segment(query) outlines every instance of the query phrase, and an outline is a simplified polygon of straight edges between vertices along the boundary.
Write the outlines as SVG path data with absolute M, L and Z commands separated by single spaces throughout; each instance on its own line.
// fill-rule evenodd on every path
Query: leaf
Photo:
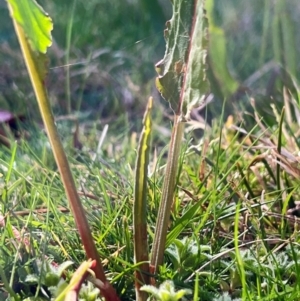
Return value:
M 207 36 L 207 20 L 205 16 L 204 5 L 204 0 L 173 0 L 173 15 L 171 20 L 167 24 L 167 29 L 165 30 L 166 48 L 166 52 L 164 57 L 160 62 L 156 64 L 156 69 L 159 75 L 156 80 L 156 85 L 159 91 L 162 95 L 169 103 L 176 115 L 175 117 L 166 169 L 158 215 L 150 265 L 150 272 L 155 274 L 158 270 L 158 266 L 162 264 L 171 209 L 177 178 L 177 170 L 182 139 L 184 131 L 184 123 L 189 117 L 191 109 L 203 101 L 208 89 L 208 85 L 206 81 L 206 70 Z
M 227 64 L 226 38 L 223 29 L 214 26 L 210 26 L 209 37 L 210 35 L 209 59 L 211 70 L 221 92 L 223 97 L 225 98 L 229 97 L 236 92 L 239 86 L 238 82 L 233 78 L 228 69 Z
M 208 44 L 207 36 L 208 32 L 208 24 L 204 9 L 204 1 L 173 0 L 173 15 L 171 20 L 166 23 L 167 27 L 165 30 L 166 50 L 164 58 L 156 64 L 156 69 L 159 75 L 156 80 L 156 84 L 157 88 L 161 94 L 170 104 L 170 106 L 177 115 L 181 115 L 184 119 L 189 118 L 189 113 L 193 107 L 202 103 L 208 90 L 208 84 L 206 80 L 206 60 Z
M 225 98 L 229 97 L 234 93 L 235 93 L 239 86 L 239 83 L 233 78 L 228 69 L 227 64 L 226 39 L 223 29 L 217 26 L 215 20 L 213 11 L 214 9 L 214 0 L 206 0 L 206 8 L 209 21 L 209 67 L 210 65 L 212 75 L 217 83 L 217 85 L 220 90 L 221 94 L 220 96 Z
M 151 110 L 152 111 L 153 100 L 150 96 L 143 121 L 143 130 L 139 142 L 138 152 L 136 164 L 135 179 L 135 187 L 134 212 L 133 222 L 134 232 L 134 253 L 135 263 L 145 262 L 140 267 L 140 271 L 136 271 L 136 277 L 135 281 L 136 287 L 136 294 L 137 300 L 147 300 L 147 295 L 139 290 L 142 283 L 148 284 L 149 280 L 147 273 L 149 273 L 149 264 L 147 228 L 147 191 L 148 169 L 152 128 Z
M 273 24 L 273 42 L 274 54 L 275 58 L 290 74 L 294 80 L 297 80 L 297 50 L 295 40 L 295 36 L 296 28 L 291 15 L 288 11 L 285 1 L 281 0 L 276 2 L 274 11 Z
M 193 26 L 189 48 L 189 53 L 187 65 L 185 72 L 186 72 L 183 91 L 182 108 L 181 110 L 187 120 L 189 119 L 190 111 L 195 107 L 203 103 L 209 88 L 209 84 L 206 77 L 208 41 L 208 21 L 205 14 L 204 5 L 204 0 L 198 0 L 196 6 L 194 14 Z
M 7 0 L 11 6 L 12 10 L 11 12 L 12 16 L 16 21 L 23 29 L 33 51 L 42 53 L 46 53 L 48 47 L 51 46 L 52 42 L 51 32 L 53 28 L 53 24 L 51 19 L 47 13 L 39 6 L 35 0 L 24 0 L 20 1 L 16 0 Z
M 162 97 L 170 103 L 170 107 L 176 112 L 180 108 L 178 108 L 183 79 L 189 41 L 189 36 L 191 28 L 193 13 L 193 1 L 189 0 L 173 0 L 173 14 L 171 20 L 166 23 L 166 28 L 164 32 L 164 36 L 166 41 L 166 51 L 163 59 L 156 64 L 156 69 L 158 76 L 156 79 L 156 86 Z
M 173 281 L 168 281 L 169 280 L 166 281 L 160 285 L 158 289 L 156 287 L 148 285 L 145 285 L 140 289 L 147 292 L 153 296 L 156 300 L 165 301 L 175 301 L 180 300 L 183 296 L 187 294 L 191 294 L 193 292 L 189 289 L 182 289 L 176 292 L 175 287 Z

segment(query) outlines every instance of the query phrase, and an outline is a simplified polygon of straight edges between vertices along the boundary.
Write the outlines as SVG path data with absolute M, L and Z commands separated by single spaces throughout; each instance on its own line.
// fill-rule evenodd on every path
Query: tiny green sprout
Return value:
M 174 283 L 171 281 L 165 281 L 165 282 L 161 284 L 159 288 L 157 288 L 151 285 L 146 285 L 142 286 L 141 290 L 146 292 L 150 294 L 153 298 L 150 298 L 159 301 L 177 301 L 184 297 L 184 295 L 188 294 L 192 294 L 192 291 L 188 289 L 183 289 L 176 291 L 175 290 Z

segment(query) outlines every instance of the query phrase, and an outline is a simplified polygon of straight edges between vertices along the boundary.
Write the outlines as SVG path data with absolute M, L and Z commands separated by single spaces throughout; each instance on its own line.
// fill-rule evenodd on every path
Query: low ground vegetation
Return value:
M 185 290 L 187 300 L 296 300 L 300 299 L 299 236 L 299 155 L 300 149 L 298 91 L 288 66 L 284 69 L 272 69 L 270 76 L 254 82 L 249 79 L 251 74 L 260 73 L 267 60 L 266 50 L 261 49 L 260 65 L 247 64 L 245 68 L 232 68 L 252 85 L 251 98 L 248 89 L 239 89 L 232 98 L 223 101 L 224 91 L 215 91 L 215 101 L 200 113 L 194 112 L 194 121 L 187 125 L 179 162 L 180 176 L 177 180 L 175 196 L 173 202 L 164 264 L 156 281 L 172 291 L 173 287 L 167 280 L 172 280 L 176 291 Z M 86 51 L 90 57 L 109 57 L 104 70 L 99 64 L 93 72 L 94 63 L 89 62 L 85 67 L 69 74 L 71 81 L 59 87 L 59 80 L 53 85 L 59 90 L 52 99 L 56 111 L 65 114 L 56 121 L 89 223 L 108 278 L 122 300 L 135 300 L 134 282 L 135 278 L 132 225 L 133 214 L 134 172 L 139 135 L 147 96 L 153 89 L 152 70 L 142 63 L 131 68 L 126 64 L 133 61 L 130 46 L 121 51 L 115 37 L 109 41 L 110 50 Z M 33 94 L 19 94 L 29 88 L 9 66 L 10 60 L 4 65 L 9 69 L 2 76 L 11 88 L 1 95 L 3 108 L 12 112 L 12 97 L 26 98 L 27 110 L 21 106 L 13 112 L 24 116 L 18 123 L 17 132 L 4 124 L 5 138 L 9 139 L 9 145 L 1 144 L 0 153 L 1 198 L 0 233 L 1 246 L 0 251 L 0 300 L 18 300 L 16 294 L 23 300 L 50 300 L 71 278 L 75 270 L 86 259 L 48 141 L 37 118 L 32 124 L 29 120 L 35 113 Z M 154 106 L 152 141 L 149 166 L 147 219 L 150 245 L 152 244 L 166 163 L 167 146 L 171 135 L 170 116 L 165 104 L 157 96 Z M 83 57 L 78 45 L 89 45 L 93 36 L 87 32 L 66 50 L 72 55 Z M 97 300 L 100 291 L 88 281 L 81 290 L 81 300 Z M 63 38 L 58 34 L 55 65 L 64 64 Z M 250 114 L 242 115 L 232 109 L 235 100 L 241 108 L 245 104 Z M 100 94 L 103 100 L 97 113 L 91 111 Z M 143 83 L 137 81 L 137 69 L 143 66 Z M 234 66 L 232 46 L 229 42 L 229 66 Z M 1 43 L 2 55 L 8 55 L 7 44 Z M 57 68 L 55 77 L 64 78 L 63 69 Z M 261 94 L 263 84 L 268 82 L 269 88 Z M 60 99 L 70 97 L 69 107 Z M 100 75 L 102 83 L 93 82 Z M 254 3 L 248 12 L 256 11 Z M 144 55 L 148 46 L 139 50 Z M 91 1 L 89 13 L 95 8 Z M 17 54 L 13 64 L 19 63 Z M 228 18 L 224 8 L 223 19 Z M 8 81 L 10 72 L 14 81 Z M 230 24 L 225 23 L 225 33 Z M 208 115 L 210 121 L 202 122 Z M 151 34 L 156 30 L 147 28 Z M 159 300 L 159 291 L 154 291 Z M 105 124 L 110 125 L 106 133 Z M 248 30 L 256 30 L 249 25 Z M 215 14 L 223 13 L 216 9 Z M 131 32 L 125 37 L 130 39 Z

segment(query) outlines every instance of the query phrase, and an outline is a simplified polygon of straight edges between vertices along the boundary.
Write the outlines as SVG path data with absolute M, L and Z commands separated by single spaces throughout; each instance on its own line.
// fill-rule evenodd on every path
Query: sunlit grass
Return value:
M 198 293 L 200 300 L 211 300 L 219 294 L 228 293 L 231 297 L 241 297 L 247 289 L 247 298 L 276 299 L 284 296 L 287 301 L 299 296 L 297 282 L 299 271 L 297 255 L 299 250 L 297 226 L 299 222 L 278 207 L 279 199 L 284 204 L 292 199 L 297 200 L 298 185 L 292 174 L 287 173 L 288 165 L 280 169 L 280 178 L 284 183 L 278 192 L 276 181 L 276 166 L 272 165 L 272 157 L 265 156 L 265 147 L 256 148 L 267 139 L 263 132 L 257 127 L 243 136 L 229 128 L 233 125 L 227 124 L 222 130 L 217 124 L 201 138 L 186 141 L 181 155 L 180 166 L 181 173 L 173 206 L 164 265 L 161 269 L 158 281 L 173 280 L 176 288 L 194 289 L 197 274 L 200 289 Z M 85 258 L 73 219 L 69 212 L 63 188 L 47 144 L 34 148 L 28 141 L 16 146 L 16 152 L 1 150 L 1 173 L 8 181 L 2 185 L 1 213 L 5 216 L 6 226 L 1 228 L 1 264 L 9 282 L 30 287 L 23 276 L 36 273 L 36 260 L 54 262 L 58 265 L 70 259 L 77 267 Z M 72 145 L 72 136 L 65 140 L 73 172 L 89 222 L 92 228 L 94 238 L 109 278 L 123 300 L 134 300 L 134 279 L 132 221 L 133 190 L 136 137 L 133 132 L 124 132 L 118 136 L 112 135 L 108 132 L 97 158 L 93 157 L 101 132 L 92 129 L 84 133 L 85 141 L 91 141 L 92 148 L 86 142 L 84 151 L 75 150 Z M 149 242 L 151 246 L 161 190 L 165 158 L 155 156 L 155 146 L 158 140 L 155 133 L 150 162 L 152 167 L 149 180 L 148 204 Z M 30 241 L 30 247 L 22 246 L 14 234 L 13 227 L 25 238 Z M 28 267 L 25 273 L 22 267 L 26 262 Z M 246 278 L 241 278 L 241 268 Z M 278 133 L 274 131 L 274 139 Z M 203 147 L 208 141 L 208 147 Z
M 186 133 L 179 164 L 180 175 L 178 179 L 174 198 L 164 263 L 157 278 L 158 283 L 173 279 L 176 289 L 192 289 L 195 293 L 195 300 L 231 300 L 235 298 L 254 300 L 297 300 L 300 294 L 299 241 L 298 201 L 299 197 L 299 132 L 298 110 L 292 97 L 285 104 L 292 114 L 285 117 L 267 105 L 272 99 L 260 95 L 255 97 L 257 113 L 249 118 L 251 126 L 238 118 L 228 119 L 225 125 L 221 120 L 208 126 L 203 137 L 192 133 Z M 73 108 L 84 110 L 71 121 L 63 116 L 57 122 L 60 132 L 95 241 L 108 277 L 123 300 L 134 300 L 134 272 L 138 267 L 134 266 L 132 222 L 133 204 L 134 168 L 145 96 L 153 93 L 153 63 L 162 56 L 156 52 L 163 34 L 150 28 L 139 32 L 135 23 L 126 27 L 128 32 L 100 30 L 97 20 L 101 19 L 106 29 L 108 21 L 91 15 L 101 13 L 96 2 L 92 1 L 82 11 L 82 3 L 78 6 L 73 25 L 73 39 L 67 50 L 70 54 L 70 65 L 85 61 L 89 63 L 70 66 L 70 98 Z M 40 128 L 31 133 L 28 127 L 29 135 L 11 150 L 0 147 L 0 212 L 6 222 L 0 227 L 0 270 L 1 276 L 0 299 L 6 300 L 7 292 L 18 292 L 23 298 L 34 295 L 44 296 L 48 287 L 44 281 L 45 269 L 39 262 L 61 264 L 70 260 L 75 264 L 66 272 L 65 279 L 86 259 L 65 195 L 47 139 Z M 226 20 L 233 12 L 233 7 L 224 11 L 224 29 L 227 34 L 229 70 L 242 82 L 262 67 L 270 57 L 266 49 L 271 43 L 268 15 L 264 10 L 264 43 L 260 45 L 259 39 L 251 40 L 262 24 L 247 26 L 249 43 L 245 43 L 244 34 L 234 19 Z M 166 161 L 167 144 L 170 128 L 165 107 L 156 100 L 153 139 L 149 169 L 148 192 L 148 204 L 149 244 L 152 244 Z M 54 51 L 50 74 L 55 80 L 52 99 L 56 112 L 65 113 L 65 60 L 60 56 L 66 40 L 63 21 L 66 15 L 59 13 L 55 22 L 58 28 L 54 35 L 58 47 Z M 1 100 L 9 110 L 28 110 L 29 115 L 34 115 L 33 98 L 26 90 L 27 84 L 19 80 L 24 76 L 19 70 L 11 93 L 1 95 Z M 283 103 L 282 86 L 281 82 L 271 87 L 276 94 L 275 102 Z M 251 85 L 255 94 L 260 94 L 269 78 Z M 97 147 L 105 124 L 110 127 L 98 152 Z M 244 22 L 247 12 L 255 12 L 262 4 L 256 2 L 251 9 L 243 13 L 240 21 Z M 129 89 L 134 101 L 129 105 L 123 102 Z M 106 15 L 118 22 L 118 9 L 109 15 L 102 6 Z M 81 149 L 75 147 L 74 136 L 83 144 Z M 77 126 L 74 120 L 78 120 L 79 128 L 78 137 L 72 134 Z M 29 280 L 29 275 L 39 275 L 37 283 Z M 48 8 L 56 11 L 58 4 L 50 4 Z M 267 111 L 269 119 L 259 119 Z M 84 15 L 90 22 L 79 22 Z M 213 103 L 217 111 L 223 106 Z M 7 51 L 2 54 L 11 59 Z M 93 61 L 90 56 L 98 54 Z

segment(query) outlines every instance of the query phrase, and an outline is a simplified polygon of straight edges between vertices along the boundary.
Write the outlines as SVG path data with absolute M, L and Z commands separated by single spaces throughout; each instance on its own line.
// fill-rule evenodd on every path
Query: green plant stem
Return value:
M 156 274 L 158 270 L 159 265 L 162 265 L 166 241 L 168 226 L 170 217 L 173 198 L 176 181 L 178 165 L 178 161 L 180 153 L 182 139 L 184 131 L 184 122 L 181 121 L 179 116 L 176 115 L 173 129 L 172 134 L 166 169 L 166 172 L 163 185 L 161 201 L 156 225 L 156 230 L 152 249 L 151 262 L 151 273 Z
M 147 180 L 150 149 L 152 126 L 151 112 L 153 100 L 150 97 L 144 117 L 143 124 L 143 130 L 139 141 L 138 154 L 136 163 L 135 184 L 135 193 L 133 221 L 134 231 L 134 250 L 135 264 L 141 263 L 139 271 L 136 271 L 135 288 L 136 286 L 136 301 L 146 301 L 148 297 L 147 292 L 139 290 L 143 284 L 149 284 L 149 261 L 147 227 Z
M 31 50 L 28 42 L 26 38 L 22 27 L 12 18 L 14 26 L 21 48 L 23 55 L 38 103 L 39 107 L 53 152 L 62 180 L 75 220 L 86 254 L 87 258 L 96 260 L 96 266 L 94 269 L 96 277 L 102 281 L 105 284 L 106 290 L 100 290 L 106 300 L 119 300 L 114 290 L 107 281 L 102 266 L 87 220 L 76 187 L 69 165 L 68 161 L 61 142 L 54 122 L 54 119 L 49 102 L 43 80 L 40 75 L 35 61 L 33 57 L 34 54 Z M 8 4 L 11 13 L 12 15 L 12 7 Z

